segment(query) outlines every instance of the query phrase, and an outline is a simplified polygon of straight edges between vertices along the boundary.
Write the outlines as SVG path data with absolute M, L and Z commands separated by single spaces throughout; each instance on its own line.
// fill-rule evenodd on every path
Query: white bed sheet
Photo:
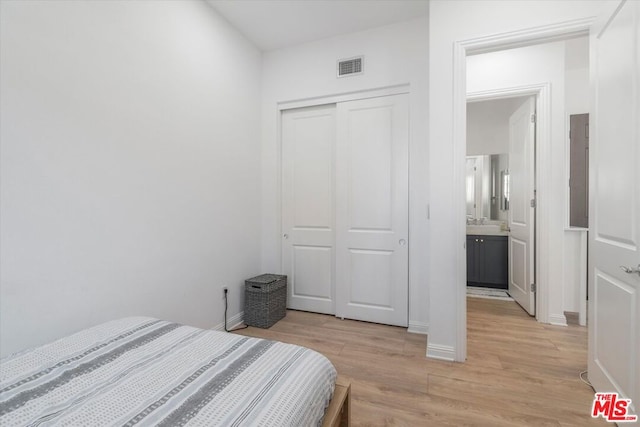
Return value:
M 191 327 L 147 317 L 116 319 L 46 345 L 0 360 L 0 426 L 42 425 L 71 426 L 153 425 L 180 426 L 311 426 L 320 425 L 335 386 L 336 370 L 328 360 L 317 352 L 298 346 Z

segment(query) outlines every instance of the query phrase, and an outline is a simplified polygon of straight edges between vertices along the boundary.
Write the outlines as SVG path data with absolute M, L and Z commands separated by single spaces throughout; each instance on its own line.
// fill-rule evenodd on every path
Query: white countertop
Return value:
M 502 231 L 498 225 L 466 225 L 466 235 L 481 235 L 502 236 L 509 236 L 509 231 Z

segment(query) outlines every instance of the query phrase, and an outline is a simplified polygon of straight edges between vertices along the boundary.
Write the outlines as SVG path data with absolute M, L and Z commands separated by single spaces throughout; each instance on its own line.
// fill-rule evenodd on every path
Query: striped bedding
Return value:
M 293 345 L 196 328 L 146 317 L 136 317 L 112 321 L 80 332 L 47 345 L 10 356 L 0 361 L 0 426 L 27 425 L 84 426 L 118 425 L 201 426 L 311 426 L 320 425 L 335 386 L 336 370 L 325 357 L 311 350 Z

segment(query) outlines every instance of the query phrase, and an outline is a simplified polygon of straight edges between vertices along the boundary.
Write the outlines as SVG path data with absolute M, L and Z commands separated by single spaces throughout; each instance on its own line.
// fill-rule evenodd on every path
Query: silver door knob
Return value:
M 288 237 L 288 234 L 284 233 L 286 234 L 283 234 L 283 238 L 286 239 L 288 239 L 289 235 Z
M 399 241 L 399 245 L 401 246 L 405 246 L 407 242 L 406 241 L 405 239 L 400 239 Z
M 640 275 L 640 263 L 637 268 L 635 268 L 631 267 L 631 268 L 624 266 L 620 266 L 621 269 L 626 273 L 630 274 L 634 274 L 635 273 Z

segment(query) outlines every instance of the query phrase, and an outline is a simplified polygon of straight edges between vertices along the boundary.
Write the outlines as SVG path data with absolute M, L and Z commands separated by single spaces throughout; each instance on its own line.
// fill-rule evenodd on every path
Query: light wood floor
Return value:
M 331 316 L 288 310 L 287 317 L 268 330 L 250 327 L 237 333 L 303 345 L 324 354 L 331 360 L 340 374 L 351 379 L 353 424 L 357 426 L 415 426 L 434 425 L 515 426 L 520 425 L 543 426 L 567 426 L 608 425 L 604 420 L 589 418 L 594 392 L 577 377 L 586 368 L 587 350 L 586 328 L 577 326 L 557 327 L 537 323 L 513 302 L 473 298 L 468 298 L 468 361 L 463 364 L 425 359 L 426 337 L 408 333 L 402 328 L 338 319 Z

